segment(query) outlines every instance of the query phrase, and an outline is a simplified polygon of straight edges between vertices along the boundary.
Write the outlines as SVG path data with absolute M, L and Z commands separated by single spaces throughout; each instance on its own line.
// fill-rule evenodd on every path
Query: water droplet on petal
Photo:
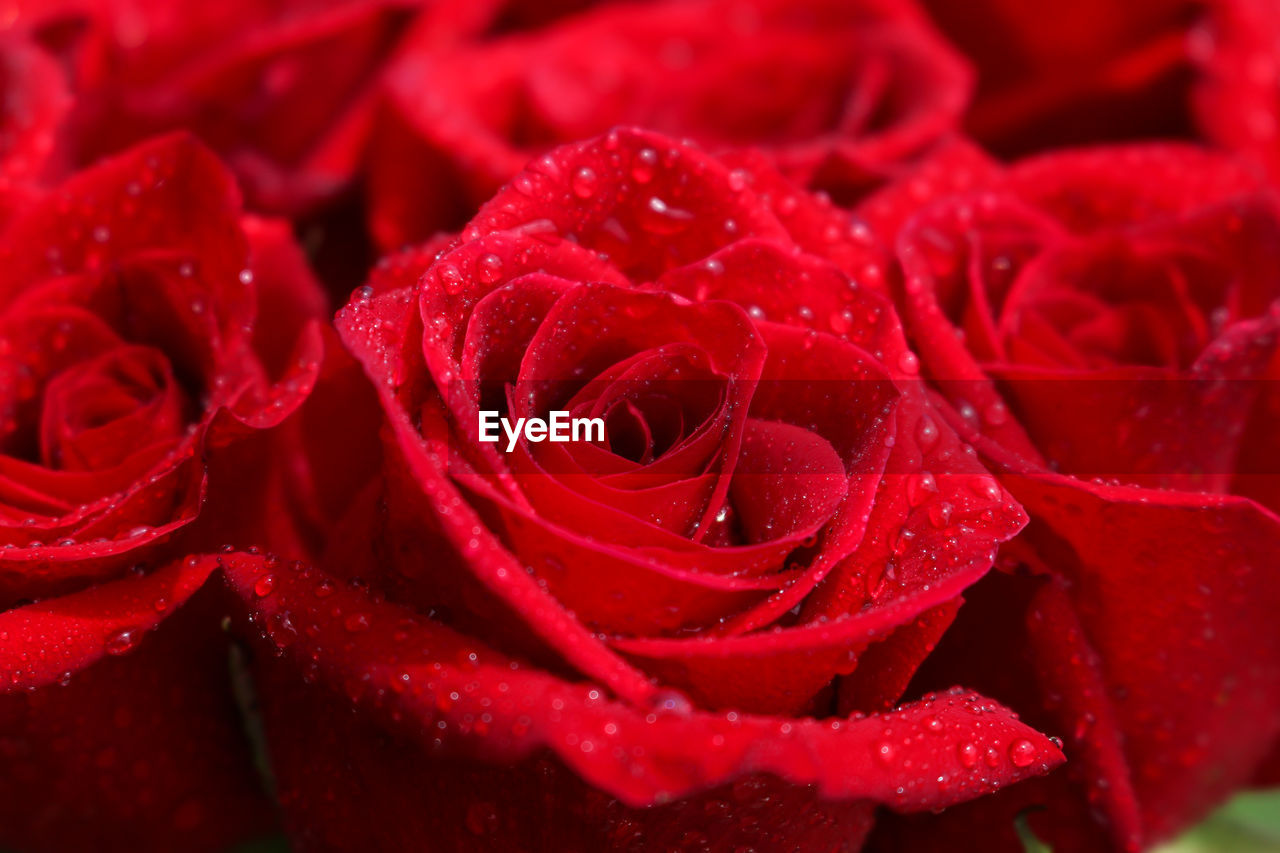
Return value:
M 571 183 L 574 194 L 581 199 L 590 198 L 598 189 L 598 179 L 596 173 L 588 167 L 583 166 L 574 173 Z
M 939 431 L 937 425 L 931 417 L 926 414 L 921 417 L 917 424 L 917 439 L 922 449 L 927 449 L 933 445 L 937 440 L 939 436 Z
M 674 690 L 662 690 L 653 695 L 650 702 L 650 707 L 656 711 L 684 716 L 692 714 L 694 709 L 692 702 L 681 692 Z
M 938 487 L 932 472 L 921 472 L 908 476 L 906 490 L 909 503 L 913 506 L 918 506 L 930 499 L 930 496 L 938 492 Z
M 129 629 L 124 629 L 111 634 L 107 639 L 104 647 L 107 654 L 116 656 L 126 654 L 136 646 L 138 641 L 138 633 Z
M 632 178 L 638 183 L 644 184 L 652 180 L 658 159 L 657 152 L 649 147 L 638 152 L 631 171 Z
M 457 267 L 451 263 L 441 264 L 437 271 L 437 279 L 448 294 L 456 294 L 461 290 L 465 283 L 465 279 Z
M 476 266 L 476 274 L 480 281 L 486 284 L 491 284 L 497 281 L 502 277 L 503 269 L 503 260 L 495 254 L 486 254 L 478 259 Z
M 1011 744 L 1009 748 L 1009 756 L 1011 761 L 1016 767 L 1023 768 L 1027 767 L 1034 763 L 1039 755 L 1036 746 L 1028 739 L 1019 739 Z
M 976 475 L 968 480 L 968 487 L 974 494 L 989 500 L 996 500 L 1000 498 L 1001 494 L 1001 488 L 995 478 L 988 475 Z
M 695 218 L 689 211 L 670 206 L 663 200 L 655 196 L 650 198 L 641 221 L 641 225 L 645 230 L 655 234 L 664 235 L 674 234 L 684 229 Z

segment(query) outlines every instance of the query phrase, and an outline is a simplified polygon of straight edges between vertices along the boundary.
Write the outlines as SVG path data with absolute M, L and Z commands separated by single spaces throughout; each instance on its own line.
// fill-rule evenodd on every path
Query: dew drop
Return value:
M 116 656 L 126 654 L 136 646 L 138 641 L 138 635 L 134 630 L 124 629 L 111 634 L 107 639 L 104 647 L 107 654 Z
M 652 180 L 658 159 L 657 152 L 653 149 L 647 148 L 638 152 L 631 171 L 632 178 L 638 183 L 645 184 Z
M 999 485 L 995 478 L 988 475 L 977 475 L 969 479 L 968 484 L 969 489 L 977 496 L 991 500 L 996 500 L 1000 498 L 1001 494 L 1001 490 Z
M 441 264 L 437 272 L 437 277 L 441 285 L 448 294 L 456 294 L 461 290 L 465 283 L 465 279 L 457 267 L 451 263 Z
M 574 194 L 581 199 L 586 199 L 594 195 L 598 187 L 598 179 L 596 173 L 588 167 L 583 166 L 577 169 L 572 178 L 571 183 Z
M 649 199 L 641 220 L 642 227 L 651 233 L 662 235 L 671 235 L 684 229 L 693 219 L 693 214 L 688 211 L 670 206 L 663 200 L 655 196 Z
M 917 439 L 922 449 L 927 449 L 932 446 L 937 440 L 939 436 L 939 431 L 937 425 L 931 417 L 926 414 L 921 417 L 917 424 Z
M 898 532 L 893 541 L 892 548 L 894 556 L 900 556 L 908 551 L 912 547 L 912 543 L 916 536 L 916 533 L 908 528 L 902 527 Z
M 503 269 L 503 260 L 494 254 L 486 254 L 478 259 L 476 266 L 476 274 L 480 281 L 486 284 L 491 284 L 497 281 L 502 277 Z
M 1038 750 L 1030 740 L 1020 739 L 1011 744 L 1009 748 L 1009 759 L 1016 767 L 1023 768 L 1030 766 L 1038 756 Z
M 653 695 L 650 702 L 650 707 L 655 711 L 685 716 L 692 714 L 694 709 L 691 701 L 681 692 L 674 690 L 662 690 Z
M 921 472 L 908 476 L 906 490 L 909 503 L 913 506 L 919 506 L 929 499 L 931 495 L 938 493 L 938 487 L 932 472 Z
M 846 334 L 852 329 L 854 322 L 854 313 L 848 309 L 844 309 L 830 314 L 829 323 L 832 331 L 840 335 Z

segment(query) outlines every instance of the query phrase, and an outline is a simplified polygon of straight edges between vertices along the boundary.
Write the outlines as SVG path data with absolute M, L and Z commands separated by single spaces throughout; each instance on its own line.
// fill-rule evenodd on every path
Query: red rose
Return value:
M 539 30 L 440 50 L 436 41 L 408 45 L 388 76 L 388 103 L 374 136 L 369 162 L 371 230 L 380 246 L 394 249 L 460 223 L 532 158 L 559 144 L 594 135 L 618 124 L 634 124 L 696 140 L 715 148 L 763 146 L 790 178 L 852 200 L 902 169 L 903 165 L 956 125 L 969 93 L 969 71 L 911 4 L 897 0 L 809 0 L 799 3 L 776 0 L 683 0 L 654 4 L 609 4 Z
M 1280 732 L 1280 643 L 1273 625 L 1280 589 L 1272 568 L 1280 551 L 1279 505 L 1280 363 L 1280 199 L 1236 163 L 1197 149 L 1168 145 L 1057 152 L 1002 169 L 959 152 L 935 173 L 964 171 L 972 191 L 919 202 L 931 193 L 928 177 L 869 202 L 863 212 L 876 223 L 904 222 L 896 236 L 904 315 L 926 374 L 948 398 L 947 421 L 974 445 L 1033 519 L 1009 549 L 1023 569 L 982 586 L 916 685 L 961 679 L 1024 711 L 1037 725 L 1068 733 L 1075 772 L 941 818 L 955 833 L 968 823 L 1005 826 L 1018 810 L 1039 803 L 1049 810 L 1031 823 L 1058 850 L 1137 849 L 1173 834 L 1260 771 Z
M 62 133 L 63 156 L 83 165 L 161 132 L 184 129 L 195 133 L 234 169 L 255 208 L 307 216 L 348 188 L 360 170 L 385 68 L 408 40 L 414 51 L 431 55 L 449 44 L 490 31 L 506 31 L 537 25 L 586 4 L 583 0 L 530 4 L 516 0 L 424 2 L 420 0 L 295 0 L 268 3 L 246 0 L 197 7 L 154 0 L 45 0 L 39 3 L 16 2 L 5 25 L 62 60 L 75 97 L 69 126 Z M 50 69 L 14 68 L 23 84 L 57 77 Z
M 0 193 L 9 194 L 26 182 L 40 177 L 54 146 L 56 130 L 71 105 L 65 84 L 53 59 L 33 44 L 16 34 L 6 34 L 0 41 L 0 64 L 6 108 L 3 115 L 3 135 L 0 139 Z
M 1280 174 L 1280 101 L 1276 94 L 1277 76 L 1280 72 L 1280 8 L 1267 0 L 1212 0 L 1204 23 L 1195 32 L 1191 50 L 1200 74 L 1193 102 L 1200 127 L 1208 138 L 1243 155 L 1266 169 L 1274 181 Z
M 1192 33 L 1205 7 L 1220 0 L 1091 0 L 1038 4 L 1015 0 L 982 0 L 960 4 L 948 0 L 923 0 L 939 27 L 977 66 L 978 89 L 964 125 L 973 136 L 1002 155 L 1018 155 L 1051 147 L 1109 140 L 1192 135 L 1194 124 L 1190 116 L 1189 91 L 1196 74 L 1192 52 Z
M 274 542 L 283 517 L 278 452 L 266 446 L 264 430 L 284 420 L 307 394 L 318 370 L 323 299 L 283 223 L 243 216 L 231 176 L 206 149 L 185 136 L 143 144 L 41 193 L 0 231 L 0 678 L 0 762 L 0 843 L 30 849 L 169 847 L 215 849 L 262 828 L 266 818 L 226 685 L 226 648 L 207 600 L 182 607 L 216 566 L 213 560 L 185 557 L 229 542 Z M 152 636 L 148 633 L 181 607 L 184 611 Z
M 421 39 L 444 42 L 485 25 L 500 10 L 497 2 L 433 4 L 427 11 L 419 0 L 353 0 L 270 3 L 248 0 L 205 6 L 131 0 L 69 0 L 55 4 L 25 4 L 14 11 L 12 25 L 64 60 L 77 99 L 64 144 L 74 162 L 89 163 L 156 133 L 181 128 L 195 132 L 235 169 L 255 206 L 294 213 L 307 211 L 346 187 L 359 164 L 383 66 L 401 38 L 415 26 L 422 31 Z
M 242 555 L 224 561 L 273 652 L 259 656 L 259 682 L 281 801 L 300 843 L 323 848 L 411 847 L 429 836 L 446 848 L 521 846 L 534 830 L 555 850 L 749 844 L 854 850 L 871 823 L 874 803 L 909 811 L 942 807 L 1042 772 L 1061 760 L 1055 747 L 1005 709 L 957 688 L 896 707 L 908 678 L 954 616 L 963 591 L 989 569 L 996 546 L 1021 527 L 1021 513 L 929 406 L 887 297 L 800 244 L 843 243 L 875 268 L 875 247 L 849 242 L 850 220 L 770 174 L 732 169 L 695 148 L 649 132 L 624 130 L 549 153 L 484 206 L 454 242 L 441 241 L 388 259 L 339 316 L 338 326 L 380 393 L 388 464 L 335 535 L 323 570 L 284 572 Z M 605 439 L 558 444 L 522 440 L 510 451 L 480 440 L 478 413 L 490 408 L 514 419 L 560 410 L 604 413 Z

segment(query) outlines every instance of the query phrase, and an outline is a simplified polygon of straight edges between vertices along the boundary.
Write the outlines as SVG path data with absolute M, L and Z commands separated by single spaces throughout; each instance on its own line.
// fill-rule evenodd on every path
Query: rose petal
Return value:
M 152 634 L 138 629 L 136 647 L 126 655 L 105 657 L 57 684 L 0 695 L 0 845 L 25 850 L 109 849 L 218 851 L 271 833 L 275 818 L 256 771 L 228 676 L 228 640 L 218 626 L 224 604 L 203 593 L 176 613 L 181 598 L 156 598 L 152 588 L 138 591 L 143 606 L 158 621 L 161 601 L 170 618 Z M 100 645 L 99 626 L 86 611 L 78 625 Z M 148 578 L 120 582 L 132 586 L 146 585 Z M 166 591 L 190 591 L 170 585 Z
M 0 689 L 6 692 L 48 685 L 107 656 L 128 653 L 146 634 L 162 621 L 167 610 L 178 607 L 198 589 L 217 565 L 212 559 L 184 559 L 146 576 L 123 579 L 57 598 L 0 612 L 0 634 L 5 640 L 0 646 Z
M 607 699 L 589 685 L 572 685 L 504 658 L 447 629 L 390 604 L 378 604 L 357 590 L 337 590 L 320 605 L 311 593 L 324 578 L 311 571 L 277 575 L 267 596 L 253 593 L 265 573 L 260 559 L 238 555 L 223 558 L 226 574 L 274 643 L 299 660 L 312 660 L 313 673 L 385 725 L 441 755 L 469 755 L 490 761 L 515 761 L 541 746 L 552 750 L 582 777 L 634 806 L 686 795 L 756 772 L 771 772 L 797 784 L 815 784 L 826 797 L 875 800 L 900 810 L 937 808 L 1048 769 L 1061 759 L 1058 750 L 996 705 L 976 714 L 981 698 L 959 691 L 940 695 L 877 717 L 839 721 L 802 720 L 780 724 L 774 719 L 671 711 L 647 712 Z M 967 742 L 1013 756 L 993 768 L 965 768 L 956 746 Z M 312 625 L 317 636 L 345 638 L 313 658 Z

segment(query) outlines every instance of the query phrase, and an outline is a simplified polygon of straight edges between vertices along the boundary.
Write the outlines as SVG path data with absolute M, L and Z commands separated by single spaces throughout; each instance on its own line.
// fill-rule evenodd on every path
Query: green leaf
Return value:
M 1244 793 L 1238 795 L 1180 838 L 1153 848 L 1149 853 L 1280 853 L 1280 789 Z M 1027 820 L 1029 812 L 1022 812 L 1015 820 L 1015 828 L 1026 853 L 1052 853 L 1052 848 L 1036 837 Z
M 1211 815 L 1199 825 L 1172 842 L 1156 847 L 1151 853 L 1280 853 L 1280 789 L 1240 794 Z

